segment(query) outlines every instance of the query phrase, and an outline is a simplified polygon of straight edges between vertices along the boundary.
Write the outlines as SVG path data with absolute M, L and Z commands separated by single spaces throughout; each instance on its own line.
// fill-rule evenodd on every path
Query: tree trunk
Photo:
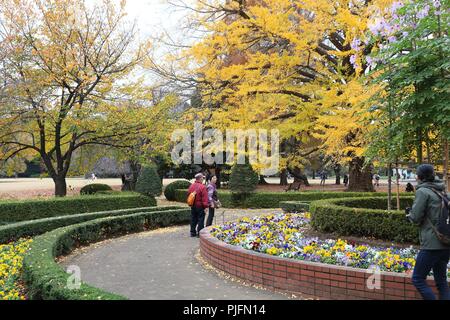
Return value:
M 340 185 L 341 183 L 341 164 L 340 166 L 339 164 L 334 167 L 334 171 L 336 176 L 336 185 Z
M 222 168 L 218 167 L 217 166 L 215 174 L 217 179 L 216 186 L 217 189 L 220 189 L 221 187 L 221 169 Z
M 136 184 L 138 179 L 141 167 L 141 165 L 136 161 L 131 160 L 130 163 L 130 167 L 132 175 L 131 181 L 130 184 L 131 191 L 135 191 Z
M 288 184 L 288 180 L 287 169 L 283 169 L 280 174 L 280 185 L 283 186 L 287 186 Z
M 316 171 L 314 170 L 312 170 L 312 179 L 315 180 L 316 176 Z
M 443 179 L 447 189 L 447 193 L 448 192 L 450 191 L 450 183 L 449 164 L 449 156 L 450 158 L 449 149 L 449 141 L 445 139 L 444 142 L 444 160 L 443 175 Z
M 260 175 L 259 181 L 259 185 L 267 185 L 270 184 L 266 181 L 264 176 L 262 175 Z
M 58 197 L 65 197 L 67 194 L 67 186 L 65 177 L 57 176 L 53 177 L 53 179 L 55 185 L 55 196 Z
M 289 171 L 294 177 L 294 182 L 298 182 L 302 181 L 305 186 L 310 186 L 307 176 L 303 173 L 301 169 L 296 167 L 294 170 L 289 170 Z
M 372 181 L 372 170 L 371 166 L 364 167 L 364 157 L 358 157 L 351 160 L 349 167 L 349 182 L 348 191 L 361 192 L 375 192 L 374 187 Z
M 421 129 L 418 129 L 417 132 L 417 153 L 418 163 L 421 164 L 423 163 L 423 147 L 422 143 L 423 141 L 423 137 Z
M 399 177 L 398 162 L 396 164 L 396 177 L 397 175 L 396 184 L 396 196 L 397 210 L 400 210 L 400 181 Z
M 388 168 L 388 205 L 387 207 L 390 212 L 392 205 L 392 164 L 390 161 Z

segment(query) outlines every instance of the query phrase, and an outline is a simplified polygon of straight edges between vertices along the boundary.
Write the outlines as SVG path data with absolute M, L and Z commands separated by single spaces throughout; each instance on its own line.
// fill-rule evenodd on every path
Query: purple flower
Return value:
M 373 67 L 376 63 L 376 59 L 373 58 L 369 56 L 366 57 L 367 64 L 371 67 Z
M 388 35 L 392 33 L 393 29 L 394 28 L 390 25 L 385 23 L 383 25 L 384 29 L 383 27 L 381 34 L 382 32 L 382 35 Z
M 423 19 L 424 18 L 428 15 L 430 7 L 431 6 L 427 5 L 425 7 L 420 10 L 417 14 L 417 18 L 419 19 Z
M 438 0 L 433 0 L 433 6 L 436 8 L 440 8 L 441 6 L 441 2 Z
M 403 3 L 401 1 L 397 1 L 393 3 L 391 7 L 391 12 L 394 13 L 399 9 L 403 7 Z
M 352 50 L 358 51 L 361 43 L 360 39 L 355 38 L 351 43 L 351 46 Z
M 392 36 L 388 37 L 388 39 L 389 43 L 393 43 L 397 41 L 396 37 L 395 36 Z
M 350 63 L 354 65 L 356 62 L 356 55 L 352 55 L 351 57 L 350 55 Z
M 410 34 L 406 31 L 405 31 L 402 33 L 403 37 L 406 37 Z
M 382 30 L 385 29 L 385 24 L 384 20 L 380 20 L 378 18 L 375 22 L 375 23 L 369 25 L 369 28 L 371 32 L 375 35 L 379 35 Z

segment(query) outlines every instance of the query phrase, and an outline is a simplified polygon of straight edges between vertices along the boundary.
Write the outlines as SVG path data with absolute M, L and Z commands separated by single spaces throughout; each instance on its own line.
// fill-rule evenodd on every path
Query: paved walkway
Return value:
M 61 262 L 63 266 L 74 265 L 80 266 L 82 280 L 94 286 L 134 299 L 145 300 L 149 299 L 174 300 L 208 300 L 228 299 L 247 300 L 272 299 L 285 299 L 292 298 L 285 295 L 244 285 L 203 266 L 195 256 L 198 254 L 198 239 L 189 237 L 189 226 L 180 226 L 132 235 L 117 239 L 113 239 L 78 250 Z M 241 216 L 253 216 L 259 214 L 269 214 L 280 210 L 226 210 L 226 220 L 233 220 Z

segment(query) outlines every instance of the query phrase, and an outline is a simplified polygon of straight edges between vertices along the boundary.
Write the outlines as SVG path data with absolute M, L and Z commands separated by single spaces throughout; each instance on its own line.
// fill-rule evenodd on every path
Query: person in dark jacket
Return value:
M 321 186 L 325 186 L 327 177 L 327 174 L 325 170 L 323 170 L 320 175 L 321 176 L 321 180 L 320 184 Z
M 200 231 L 204 228 L 205 216 L 205 209 L 209 207 L 208 199 L 208 195 L 206 187 L 203 183 L 204 177 L 203 173 L 198 173 L 195 177 L 195 182 L 189 187 L 188 191 L 188 195 L 195 191 L 196 193 L 194 204 L 191 209 L 191 222 L 190 231 L 191 237 L 199 237 Z
M 405 190 L 405 192 L 409 192 L 411 193 L 415 191 L 414 187 L 411 183 L 407 183 Z
M 345 174 L 344 176 L 344 180 L 343 181 L 346 188 L 349 182 L 349 178 L 348 174 Z
M 439 292 L 439 298 L 442 300 L 450 300 L 449 286 L 447 280 L 447 268 L 450 257 L 450 247 L 443 244 L 437 237 L 433 229 L 432 224 L 436 226 L 441 212 L 441 199 L 432 189 L 442 193 L 445 189 L 445 185 L 435 177 L 434 169 L 431 165 L 423 164 L 418 167 L 417 172 L 417 179 L 418 183 L 414 202 L 412 208 L 407 216 L 409 220 L 420 226 L 420 250 L 416 259 L 416 263 L 412 277 L 412 281 L 424 300 L 435 300 L 436 298 L 432 290 L 427 284 L 426 280 L 431 270 L 433 270 L 434 280 Z
M 206 227 L 208 227 L 212 225 L 216 207 L 216 204 L 218 200 L 216 184 L 217 180 L 216 176 L 213 176 L 210 182 L 207 187 L 208 197 L 209 207 L 208 212 L 208 216 L 207 220 Z

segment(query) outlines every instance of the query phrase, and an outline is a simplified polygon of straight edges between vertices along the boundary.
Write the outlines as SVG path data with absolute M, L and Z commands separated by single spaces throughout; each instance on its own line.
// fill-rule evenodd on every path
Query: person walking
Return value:
M 405 192 L 411 193 L 415 191 L 414 186 L 410 183 L 408 182 L 406 185 Z
M 345 174 L 344 177 L 344 182 L 343 180 L 345 187 L 347 187 L 349 182 L 349 178 L 348 174 Z
M 420 250 L 417 256 L 412 278 L 412 282 L 421 295 L 424 300 L 435 300 L 436 298 L 432 290 L 427 284 L 426 280 L 431 270 L 433 270 L 434 280 L 439 293 L 440 300 L 450 300 L 449 286 L 447 280 L 447 268 L 450 258 L 450 247 L 439 240 L 434 230 L 440 216 L 442 208 L 442 202 L 441 197 L 435 192 L 442 193 L 445 189 L 445 184 L 436 178 L 433 166 L 426 164 L 421 164 L 417 170 L 417 179 L 418 183 L 414 202 L 412 208 L 407 208 L 407 218 L 414 223 L 420 226 Z
M 219 207 L 219 202 L 217 194 L 217 189 L 216 185 L 217 181 L 217 177 L 216 176 L 212 176 L 211 180 L 207 187 L 208 197 L 208 201 L 209 205 L 207 222 L 206 223 L 206 227 L 208 227 L 212 225 L 214 217 L 215 211 L 215 209 Z
M 327 177 L 326 171 L 324 169 L 321 173 L 321 180 L 320 184 L 321 186 L 325 186 Z
M 205 185 L 203 184 L 204 176 L 202 173 L 198 173 L 195 177 L 195 182 L 189 187 L 188 192 L 188 197 L 194 192 L 196 193 L 194 202 L 191 208 L 191 218 L 190 233 L 191 237 L 199 237 L 200 231 L 204 228 L 205 216 L 205 209 L 209 207 L 208 198 L 208 193 Z
M 379 174 L 377 172 L 374 177 L 375 179 L 375 186 L 378 187 L 380 186 L 380 178 L 381 178 Z

